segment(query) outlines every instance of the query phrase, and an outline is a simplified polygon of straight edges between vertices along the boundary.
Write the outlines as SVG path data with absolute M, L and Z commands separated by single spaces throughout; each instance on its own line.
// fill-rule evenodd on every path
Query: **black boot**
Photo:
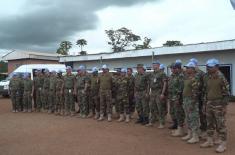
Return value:
M 149 123 L 149 121 L 148 117 L 143 117 L 143 120 L 142 125 L 145 125 Z
M 169 129 L 177 129 L 178 124 L 177 121 L 178 120 L 173 120 L 173 122 L 172 126 L 169 127 Z
M 143 118 L 140 114 L 139 117 L 137 121 L 134 123 L 139 124 L 143 122 Z

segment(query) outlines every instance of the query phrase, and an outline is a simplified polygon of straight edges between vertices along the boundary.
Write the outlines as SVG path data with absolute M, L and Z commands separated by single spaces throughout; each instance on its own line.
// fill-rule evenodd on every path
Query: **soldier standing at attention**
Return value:
M 130 120 L 130 108 L 129 104 L 128 91 L 127 91 L 129 87 L 129 79 L 126 75 L 127 70 L 123 68 L 122 70 L 121 68 L 121 74 L 117 82 L 118 86 L 117 84 L 117 93 L 118 91 L 116 98 L 117 96 L 117 102 L 119 106 L 120 118 L 119 116 L 118 122 L 120 122 L 124 121 L 124 118 L 126 123 L 128 123 Z M 124 116 L 125 113 L 125 117 Z
M 37 102 L 33 103 L 36 105 L 34 105 L 36 113 L 37 112 L 39 112 L 41 107 L 41 102 L 42 90 L 42 86 L 40 81 L 41 71 L 42 70 L 38 70 L 34 73 L 36 74 L 36 78 L 35 76 L 33 80 L 34 89 L 34 93 L 36 97 L 35 96 L 35 101 Z
M 18 78 L 19 78 L 20 85 L 19 94 L 19 109 L 18 110 L 22 112 L 23 112 L 24 108 L 23 110 L 24 106 L 23 100 L 24 88 L 24 83 L 23 74 L 19 74 Z
M 166 107 L 165 105 L 166 103 L 164 99 L 165 99 L 167 84 L 167 77 L 165 73 L 160 70 L 160 63 L 161 62 L 157 61 L 153 63 L 153 67 L 154 71 L 150 76 L 150 91 L 151 89 L 150 98 L 150 120 L 149 124 L 146 125 L 148 126 L 152 126 L 152 123 L 157 119 L 158 116 L 160 124 L 158 128 L 160 129 L 164 128 L 165 123 L 165 119 Z
M 183 109 L 182 100 L 183 84 L 183 80 L 184 76 L 182 72 L 181 65 L 180 63 L 173 63 L 171 67 L 171 71 L 172 73 L 169 79 L 168 86 L 168 97 L 170 104 L 170 109 L 172 120 L 175 122 L 173 122 L 174 127 L 177 126 L 177 130 L 173 130 L 172 135 L 173 136 L 177 137 L 178 136 L 182 136 L 184 135 L 183 128 L 185 118 L 185 114 Z
M 55 111 L 56 109 L 55 113 L 56 115 L 60 115 L 59 114 L 63 116 L 64 114 L 64 108 L 65 108 L 64 104 L 64 100 L 63 89 L 62 90 L 64 79 L 63 81 L 62 71 L 59 71 L 56 79 L 56 102 Z
M 128 68 L 127 71 L 127 75 L 129 83 L 128 92 L 129 103 L 130 109 L 129 107 L 130 111 L 130 118 L 132 115 L 135 111 L 135 102 L 134 91 L 134 87 L 135 79 L 133 75 L 132 76 L 133 71 L 132 68 Z
M 72 68 L 69 66 L 67 66 L 66 69 L 66 75 L 64 76 L 64 80 L 63 87 L 62 87 L 64 91 L 65 103 L 65 116 L 69 116 L 67 115 L 74 116 L 75 114 L 75 107 L 74 96 L 76 93 L 74 88 L 75 86 L 75 77 L 72 73 Z
M 208 73 L 204 78 L 205 96 L 205 100 L 207 101 L 206 105 L 207 127 L 207 133 L 208 137 L 206 142 L 200 145 L 204 148 L 211 147 L 214 145 L 213 140 L 213 138 L 215 128 L 218 133 L 218 135 L 222 142 L 219 145 L 216 150 L 216 152 L 221 153 L 225 151 L 226 150 L 227 132 L 226 123 L 225 125 L 226 120 L 225 115 L 226 115 L 227 107 L 229 99 L 230 92 L 229 91 L 229 85 L 223 74 L 219 71 L 219 61 L 216 59 L 209 59 L 207 62 L 207 67 Z
M 44 112 L 48 112 L 49 108 L 49 97 L 48 92 L 49 94 L 50 79 L 50 73 L 48 69 L 45 69 L 44 71 L 45 75 L 43 77 L 44 82 L 43 83 L 43 89 L 42 94 L 43 92 L 42 101 L 42 107 Z
M 95 115 L 94 119 L 98 119 L 100 115 L 100 107 L 99 92 L 99 82 L 98 71 L 97 67 L 93 67 L 92 69 L 91 82 L 91 89 L 90 96 L 90 100 L 89 104 L 90 102 L 89 110 L 90 108 L 90 113 L 95 111 Z
M 116 106 L 115 107 L 115 111 L 117 114 L 119 118 L 120 112 L 120 108 L 119 110 L 120 106 L 118 104 L 120 103 L 116 101 L 119 99 L 117 99 L 118 93 L 119 93 L 117 89 L 118 89 L 118 82 L 121 76 L 121 69 L 119 68 L 116 70 L 117 72 L 113 74 L 112 79 L 113 77 L 112 81 L 113 85 L 112 83 L 112 105 Z
M 137 67 L 137 73 L 135 77 L 135 91 L 136 107 L 139 118 L 138 119 L 136 122 L 137 123 L 141 123 L 144 125 L 148 124 L 149 122 L 148 115 L 149 117 L 149 106 L 147 100 L 148 102 L 149 90 L 148 77 L 146 73 L 145 72 L 144 65 L 142 64 L 138 64 Z
M 200 84 L 200 80 L 196 74 L 196 69 L 195 71 L 196 66 L 194 62 L 190 62 L 185 66 L 186 68 L 186 74 L 184 80 L 183 99 L 183 105 L 185 113 L 187 126 L 188 128 L 188 134 L 184 137 L 181 139 L 186 141 L 190 144 L 193 144 L 199 142 L 199 105 L 198 107 L 199 101 L 198 103 L 199 98 L 198 97 Z
M 76 78 L 75 91 L 76 89 L 75 95 L 77 95 L 77 99 L 79 104 L 80 113 L 80 117 L 82 118 L 86 118 L 88 114 L 89 110 L 88 107 L 89 101 L 89 94 L 90 82 L 88 76 L 86 74 L 85 66 L 81 65 L 78 70 L 78 76 L 77 74 Z
M 10 79 L 9 88 L 9 93 L 11 98 L 12 104 L 12 112 L 18 112 L 19 106 L 19 93 L 20 83 L 18 77 L 17 78 L 18 74 L 17 73 L 13 73 L 13 77 Z
M 100 84 L 100 118 L 97 120 L 101 121 L 104 120 L 105 107 L 107 107 L 108 121 L 111 122 L 112 120 L 112 91 L 111 93 L 112 85 L 112 77 L 106 64 L 102 66 L 102 71 L 103 71 L 99 78 Z
M 56 107 L 55 106 L 56 102 L 55 104 L 56 98 L 55 99 L 56 93 L 56 79 L 57 79 L 56 75 L 56 71 L 53 70 L 51 73 L 49 80 L 49 102 L 48 100 L 49 104 L 49 108 L 48 113 L 50 114 L 55 112 L 56 111 L 58 110 L 54 108 Z M 56 114 L 58 114 L 57 112 Z
M 28 73 L 27 72 L 24 76 L 24 92 L 23 96 L 24 110 L 23 112 L 32 112 L 32 102 L 33 90 L 34 90 L 33 86 L 33 82 L 30 77 L 30 74 Z

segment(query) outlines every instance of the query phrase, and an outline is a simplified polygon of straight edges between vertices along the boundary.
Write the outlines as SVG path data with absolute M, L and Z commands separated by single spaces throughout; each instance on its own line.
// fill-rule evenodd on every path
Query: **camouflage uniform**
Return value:
M 42 75 L 38 75 L 38 76 L 34 78 L 34 89 L 36 96 L 36 103 L 37 111 L 41 111 L 40 110 L 42 107 L 42 100 L 43 96 L 42 91 L 44 79 Z
M 99 80 L 98 75 L 92 75 L 91 78 L 90 94 L 90 103 L 89 101 L 90 105 L 90 112 L 93 112 L 93 115 L 95 110 L 95 112 L 98 116 L 100 112 L 100 108 L 99 93 Z
M 216 73 L 212 75 L 208 74 L 204 76 L 204 80 L 205 100 L 207 101 L 206 106 L 207 127 L 207 133 L 209 137 L 212 137 L 215 129 L 218 133 L 218 135 L 222 141 L 226 141 L 227 139 L 227 131 L 225 123 L 226 121 L 225 117 L 226 113 L 226 108 L 228 103 L 229 95 L 229 85 L 223 74 L 219 72 Z
M 45 75 L 44 77 L 43 75 L 43 80 L 44 80 L 43 84 L 43 88 L 42 95 L 43 93 L 42 98 L 42 106 L 43 110 L 48 110 L 49 106 L 49 94 L 48 96 L 50 84 L 50 79 L 49 75 Z
M 20 89 L 21 85 L 21 82 L 19 78 L 18 77 L 15 77 L 11 78 L 9 85 L 10 92 L 12 104 L 12 108 L 13 112 L 21 111 L 20 110 L 19 104 L 20 100 L 20 93 L 21 89 L 20 91 L 21 87 Z
M 128 78 L 129 84 L 128 91 L 129 105 L 130 107 L 129 108 L 131 113 L 134 113 L 135 111 L 135 102 L 134 91 L 134 87 L 135 79 L 133 75 L 129 76 L 127 76 Z
M 100 92 L 99 90 L 100 96 L 100 114 L 103 115 L 104 115 L 106 110 L 105 107 L 107 107 L 107 112 L 108 114 L 112 114 L 112 104 L 111 99 L 112 101 L 112 95 L 111 91 L 112 87 L 112 77 L 110 73 L 102 73 L 100 77 L 99 75 L 100 87 Z
M 183 105 L 185 113 L 186 119 L 187 124 L 189 129 L 194 133 L 198 134 L 199 128 L 199 105 L 198 98 L 200 82 L 200 78 L 199 80 L 197 76 L 192 77 L 186 76 L 185 77 L 184 81 L 183 98 Z
M 23 98 L 24 108 L 25 113 L 26 111 L 31 112 L 32 108 L 32 93 L 33 81 L 29 78 L 28 78 L 24 80 L 24 93 Z
M 164 84 L 167 80 L 166 74 L 162 71 L 158 70 L 159 71 L 154 71 L 150 76 L 150 87 L 151 91 L 150 98 L 149 107 L 150 105 L 150 123 L 153 123 L 157 118 L 159 115 L 159 119 L 160 123 L 164 125 L 165 123 L 165 117 L 167 109 L 167 105 L 166 100 L 161 100 L 160 97 L 161 96 Z M 165 93 L 164 95 L 166 95 Z
M 148 75 L 145 73 L 142 74 L 138 73 L 137 73 L 135 77 L 135 93 L 136 105 L 136 109 L 138 113 L 140 120 L 141 118 L 144 123 L 147 119 L 148 121 L 149 112 L 148 95 L 149 91 L 148 90 Z
M 129 85 L 129 80 L 128 78 L 124 76 L 120 76 L 118 80 L 117 79 L 117 84 L 118 84 L 116 88 L 118 93 L 116 94 L 117 96 L 116 95 L 117 101 L 117 105 L 119 106 L 118 110 L 119 109 L 120 114 L 124 114 L 124 112 L 127 116 L 128 115 L 130 114 L 130 110 L 128 95 L 128 90 L 127 92 Z
M 89 112 L 89 96 L 90 84 L 90 80 L 88 76 L 86 75 L 81 75 L 83 76 L 78 75 L 77 77 L 76 75 L 76 87 L 77 95 L 80 111 L 80 115 L 82 115 L 87 116 Z
M 49 79 L 49 110 L 48 112 L 50 113 L 55 111 L 56 110 L 55 108 L 56 100 L 55 95 L 56 97 L 56 79 L 57 79 L 55 75 L 51 75 Z
M 75 77 L 75 76 L 71 74 L 71 75 L 66 74 L 64 77 L 64 86 L 63 84 L 64 89 L 65 103 L 65 115 L 67 115 L 71 113 L 73 115 L 75 112 L 75 107 L 74 96 L 73 92 L 74 93 Z
M 118 81 L 120 80 L 120 75 L 114 75 L 112 81 L 113 81 L 112 90 L 112 97 L 113 101 L 112 102 L 115 107 L 116 114 L 117 112 L 119 115 L 120 111 L 120 106 L 118 100 L 117 96 L 118 98 L 118 92 L 119 94 L 118 89 L 118 83 L 119 85 Z
M 182 99 L 183 85 L 183 81 L 184 77 L 182 73 L 179 73 L 175 74 L 173 72 L 169 79 L 168 86 L 168 97 L 170 104 L 170 113 L 172 120 L 176 120 L 178 126 L 182 127 L 184 123 L 185 115 L 182 104 Z
M 19 78 L 20 84 L 19 97 L 19 110 L 22 111 L 23 111 L 23 107 L 24 105 L 23 101 L 24 87 L 24 82 L 23 77 L 20 76 Z
M 56 80 L 56 102 L 55 109 L 58 114 L 60 112 L 61 115 L 65 114 L 64 113 L 65 106 L 64 105 L 64 95 L 62 94 L 63 92 L 62 88 L 63 84 L 63 82 L 64 82 L 62 77 L 57 77 Z

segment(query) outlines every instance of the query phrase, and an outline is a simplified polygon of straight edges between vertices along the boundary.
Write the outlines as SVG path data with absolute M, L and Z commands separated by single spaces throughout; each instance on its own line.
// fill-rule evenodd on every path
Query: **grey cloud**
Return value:
M 42 50 L 56 50 L 56 45 L 61 41 L 67 39 L 74 34 L 81 31 L 95 29 L 97 21 L 97 16 L 95 15 L 95 11 L 100 10 L 106 7 L 111 6 L 128 6 L 140 3 L 144 3 L 153 1 L 157 0 L 83 0 L 85 1 L 77 0 L 38 0 L 30 1 L 32 0 L 27 0 L 25 4 L 22 9 L 23 11 L 16 16 L 0 17 L 0 48 L 13 49 L 19 49 Z

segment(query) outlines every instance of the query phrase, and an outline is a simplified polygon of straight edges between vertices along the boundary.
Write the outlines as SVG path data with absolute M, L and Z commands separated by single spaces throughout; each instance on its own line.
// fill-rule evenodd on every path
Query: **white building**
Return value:
M 219 60 L 221 65 L 220 66 L 221 71 L 224 73 L 231 85 L 231 91 L 234 96 L 235 94 L 235 83 L 233 79 L 235 76 L 235 40 L 230 40 L 204 43 L 183 45 L 184 46 L 166 47 L 161 47 L 149 49 L 139 50 L 133 50 L 115 53 L 107 53 L 91 54 L 83 56 L 70 56 L 60 57 L 60 62 L 65 64 L 70 65 L 76 70 L 81 64 L 86 66 L 88 70 L 95 66 L 99 67 L 103 64 L 107 64 L 110 69 L 125 67 L 136 67 L 136 64 L 144 64 L 148 67 L 151 67 L 153 60 L 158 60 L 165 65 L 169 65 L 177 59 L 181 59 L 184 65 L 186 64 L 190 58 L 194 58 L 198 59 L 200 66 L 205 66 L 206 61 L 211 58 L 215 58 Z M 168 74 L 169 73 L 169 69 L 167 69 Z

